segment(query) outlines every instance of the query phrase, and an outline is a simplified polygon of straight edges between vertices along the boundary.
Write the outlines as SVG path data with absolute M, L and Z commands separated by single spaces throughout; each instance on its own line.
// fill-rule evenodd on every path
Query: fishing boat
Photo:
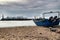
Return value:
M 43 19 L 38 20 L 34 20 L 35 24 L 38 26 L 52 26 L 59 25 L 60 19 L 60 13 L 59 12 L 55 12 L 49 11 L 51 12 L 43 13 Z M 54 16 L 50 16 L 50 18 L 46 19 L 44 15 L 47 14 L 55 14 L 53 13 L 57 13 L 57 16 L 52 17 Z M 51 20 L 52 19 L 54 20 Z

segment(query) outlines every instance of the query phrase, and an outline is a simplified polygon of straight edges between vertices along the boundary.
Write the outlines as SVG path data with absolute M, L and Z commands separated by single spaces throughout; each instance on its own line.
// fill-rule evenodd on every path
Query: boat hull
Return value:
M 59 25 L 59 20 L 55 21 L 57 22 L 52 22 L 47 19 L 43 20 L 45 21 L 34 21 L 37 26 L 52 26 Z

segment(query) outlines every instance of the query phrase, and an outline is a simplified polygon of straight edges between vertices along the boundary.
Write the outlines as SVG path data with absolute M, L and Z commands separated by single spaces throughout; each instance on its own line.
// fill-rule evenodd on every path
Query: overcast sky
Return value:
M 18 16 L 16 15 L 21 16 L 26 16 L 30 17 L 35 16 L 40 16 L 41 13 L 45 11 L 56 10 L 60 10 L 60 0 L 0 0 L 0 17 L 2 13 L 3 14 L 6 16 Z

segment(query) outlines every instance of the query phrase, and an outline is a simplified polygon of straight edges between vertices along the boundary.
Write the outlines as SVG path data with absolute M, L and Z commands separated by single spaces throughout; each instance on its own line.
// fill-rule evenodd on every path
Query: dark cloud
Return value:
M 0 4 L 0 12 L 2 10 L 3 12 L 6 12 L 8 14 L 8 13 L 12 14 L 13 13 L 13 14 L 23 14 L 23 15 L 28 15 L 30 12 L 32 15 L 35 15 L 36 14 L 37 15 L 38 12 L 38 16 L 40 13 L 44 11 L 47 11 L 47 10 L 58 10 L 59 9 L 60 10 L 59 8 L 60 8 L 60 4 L 59 3 L 60 3 L 60 0 L 27 0 L 27 2 L 23 3 L 22 2 L 8 2 L 8 3 L 2 5 L 2 4 Z M 4 11 L 3 10 L 4 10 Z

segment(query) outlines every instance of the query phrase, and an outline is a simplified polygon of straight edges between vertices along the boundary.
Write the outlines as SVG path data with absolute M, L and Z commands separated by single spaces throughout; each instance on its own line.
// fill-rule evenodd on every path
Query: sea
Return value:
M 29 20 L 27 21 L 0 21 L 0 28 L 12 27 L 18 27 L 21 26 L 19 27 L 25 26 L 29 27 L 30 26 L 37 26 L 34 22 L 33 20 Z M 60 23 L 59 24 L 60 26 Z

